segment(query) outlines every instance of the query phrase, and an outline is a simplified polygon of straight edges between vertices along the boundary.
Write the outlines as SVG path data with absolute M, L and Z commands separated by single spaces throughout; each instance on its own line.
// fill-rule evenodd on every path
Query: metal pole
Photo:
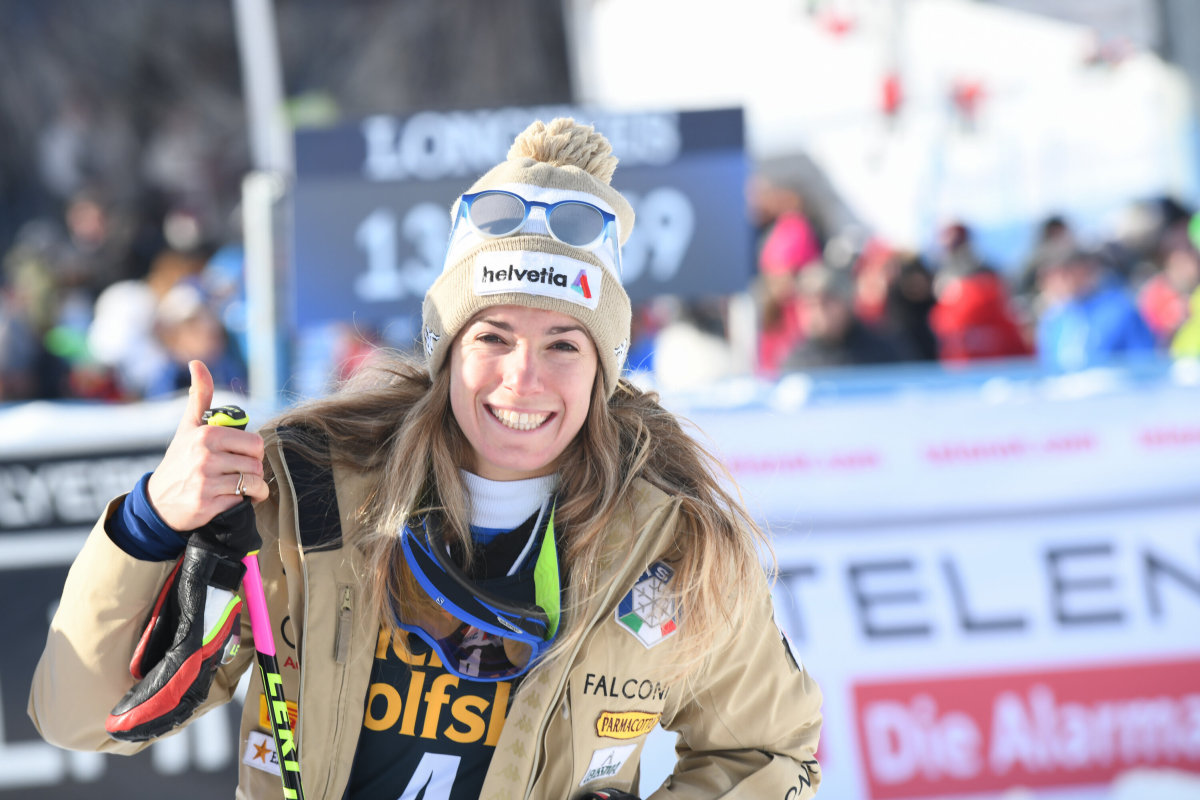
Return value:
M 295 170 L 291 131 L 284 112 L 284 91 L 272 0 L 232 0 L 241 65 L 247 122 L 254 172 L 244 178 L 242 203 L 247 314 L 247 361 L 251 403 L 257 408 L 274 409 L 280 405 L 280 391 L 287 362 L 287 325 L 280 308 L 279 278 L 286 260 L 281 257 L 284 239 L 277 224 L 277 205 L 285 196 L 287 186 Z
M 284 196 L 287 184 L 277 172 L 253 172 L 244 178 L 242 186 L 242 202 L 247 320 L 248 374 L 251 404 L 254 408 L 273 410 L 280 405 L 279 395 L 285 362 L 286 327 L 281 323 L 276 278 L 276 266 L 279 262 L 277 244 L 276 205 Z
M 242 70 L 243 88 L 254 169 L 280 172 L 290 176 L 294 171 L 294 158 L 290 129 L 284 113 L 285 94 L 282 80 L 274 12 L 270 0 L 234 0 L 235 24 Z

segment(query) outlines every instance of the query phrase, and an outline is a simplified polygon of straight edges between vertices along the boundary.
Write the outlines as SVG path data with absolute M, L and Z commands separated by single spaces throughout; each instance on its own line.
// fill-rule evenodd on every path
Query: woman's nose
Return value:
M 541 387 L 540 370 L 536 355 L 530 347 L 519 343 L 504 357 L 504 380 L 506 387 L 515 393 L 522 395 L 537 392 Z

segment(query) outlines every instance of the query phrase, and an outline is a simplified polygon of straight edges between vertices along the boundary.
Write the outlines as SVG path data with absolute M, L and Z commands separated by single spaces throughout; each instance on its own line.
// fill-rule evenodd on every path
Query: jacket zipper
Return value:
M 338 584 L 337 589 L 339 608 L 338 619 L 335 634 L 335 658 L 344 636 L 348 648 L 353 609 L 352 587 L 347 584 Z M 322 756 L 327 759 L 326 783 L 321 792 L 310 796 L 319 797 L 329 796 L 333 773 L 332 760 L 327 753 Z M 304 652 L 298 648 L 301 663 L 299 700 L 305 697 L 308 670 L 302 669 L 306 659 Z M 297 748 L 302 758 L 305 751 L 300 733 L 304 703 L 298 703 L 299 710 L 296 729 Z M 336 707 L 341 710 L 347 672 L 343 662 L 339 661 L 342 666 L 340 682 L 338 688 Z M 305 597 L 311 597 L 307 559 L 301 559 Z M 303 637 L 302 642 L 306 643 L 309 638 L 310 615 L 306 609 L 303 622 Z M 339 741 L 341 714 L 335 714 L 335 726 L 331 742 Z
M 351 635 L 353 614 L 352 586 L 343 584 L 338 587 L 341 597 L 341 601 L 335 636 L 334 657 L 336 663 L 343 665 L 347 662 Z
M 335 715 L 333 735 L 329 741 L 336 743 L 341 740 L 340 731 L 341 727 L 343 700 L 348 671 L 345 666 L 348 654 L 352 629 L 353 611 L 353 596 L 352 587 L 347 584 L 338 584 L 337 589 L 339 597 L 339 609 L 335 635 L 334 657 L 336 662 L 342 668 L 335 707 L 340 711 Z M 331 782 L 333 778 L 333 758 L 328 765 L 326 785 L 320 796 L 325 797 L 330 796 Z

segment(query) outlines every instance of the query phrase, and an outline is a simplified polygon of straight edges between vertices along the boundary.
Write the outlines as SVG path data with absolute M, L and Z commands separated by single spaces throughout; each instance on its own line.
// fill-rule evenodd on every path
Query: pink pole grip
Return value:
M 257 652 L 274 657 L 276 652 L 272 628 L 268 612 L 263 584 L 256 553 L 250 553 L 242 559 L 247 571 L 243 582 L 250 619 L 255 648 Z

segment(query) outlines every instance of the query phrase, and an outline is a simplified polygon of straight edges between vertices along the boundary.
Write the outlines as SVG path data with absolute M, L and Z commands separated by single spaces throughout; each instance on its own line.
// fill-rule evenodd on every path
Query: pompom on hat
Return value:
M 500 189 L 541 204 L 572 200 L 590 203 L 615 216 L 618 239 L 609 251 L 572 246 L 549 236 L 536 209 L 522 230 L 496 239 L 483 236 L 468 225 L 455 225 L 443 271 L 424 296 L 422 342 L 431 376 L 442 367 L 456 335 L 481 309 L 498 305 L 518 305 L 559 312 L 575 318 L 589 333 L 596 346 L 608 396 L 615 391 L 628 348 L 631 325 L 631 303 L 621 281 L 618 251 L 632 231 L 635 216 L 629 202 L 610 185 L 617 161 L 605 136 L 566 117 L 544 123 L 538 120 L 517 136 L 504 162 L 492 168 L 471 186 L 466 195 Z M 459 220 L 461 196 L 451 209 L 452 222 Z

